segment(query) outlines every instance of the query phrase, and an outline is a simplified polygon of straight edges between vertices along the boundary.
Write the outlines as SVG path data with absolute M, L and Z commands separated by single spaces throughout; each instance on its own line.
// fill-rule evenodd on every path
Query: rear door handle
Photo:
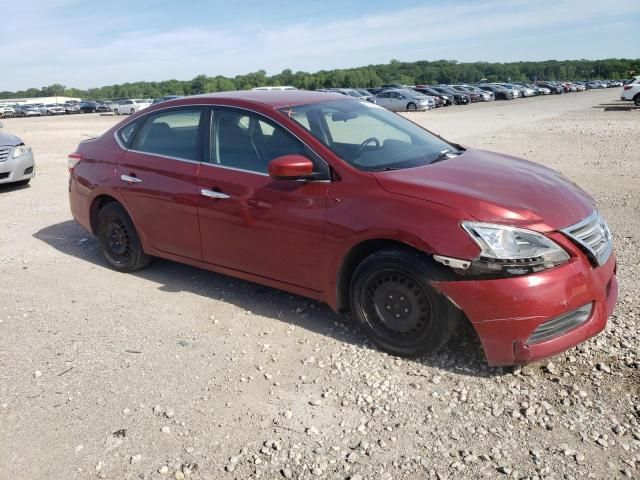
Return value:
M 211 198 L 218 199 L 228 199 L 231 197 L 230 196 L 222 192 L 206 189 L 201 189 L 201 195 Z
M 123 175 L 120 176 L 121 180 L 130 183 L 140 183 L 143 181 L 142 180 L 135 176 Z

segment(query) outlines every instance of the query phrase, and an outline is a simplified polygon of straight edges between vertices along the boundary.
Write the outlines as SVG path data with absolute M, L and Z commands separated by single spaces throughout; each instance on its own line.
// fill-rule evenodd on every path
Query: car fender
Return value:
M 454 208 L 431 201 L 391 193 L 381 190 L 373 191 L 371 196 L 364 195 L 345 198 L 338 204 L 331 205 L 335 200 L 336 191 L 329 191 L 326 234 L 328 250 L 326 267 L 327 301 L 333 308 L 341 308 L 337 288 L 345 264 L 356 249 L 366 244 L 377 245 L 402 244 L 428 254 L 436 254 L 465 259 L 475 258 L 479 253 L 479 247 L 463 230 L 459 223 L 461 218 L 473 218 Z

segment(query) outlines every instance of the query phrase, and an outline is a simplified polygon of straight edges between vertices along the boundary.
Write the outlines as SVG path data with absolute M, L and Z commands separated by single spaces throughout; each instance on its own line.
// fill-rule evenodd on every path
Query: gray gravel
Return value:
M 546 361 L 514 369 L 487 368 L 474 335 L 465 329 L 439 354 L 416 361 L 393 358 L 370 347 L 349 321 L 334 315 L 326 306 L 295 296 L 163 260 L 134 275 L 121 275 L 105 267 L 97 243 L 71 221 L 66 196 L 66 156 L 80 139 L 103 131 L 117 119 L 92 115 L 59 118 L 9 119 L 4 126 L 33 146 L 40 169 L 30 188 L 0 190 L 0 479 L 65 478 L 156 479 L 455 479 L 500 478 L 529 479 L 640 478 L 640 290 L 637 273 L 640 262 L 640 112 L 605 112 L 591 106 L 617 99 L 617 89 L 415 113 L 410 116 L 438 133 L 465 144 L 520 155 L 559 169 L 594 195 L 613 230 L 619 263 L 620 300 L 605 332 L 582 345 Z

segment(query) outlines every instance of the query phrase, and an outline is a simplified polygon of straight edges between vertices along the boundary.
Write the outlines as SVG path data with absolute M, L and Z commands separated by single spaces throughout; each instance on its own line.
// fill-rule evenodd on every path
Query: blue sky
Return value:
M 140 80 L 190 79 L 199 74 L 232 76 L 262 69 L 271 74 L 287 69 L 311 71 L 388 62 L 392 58 L 406 61 L 448 59 L 463 61 L 503 61 L 621 57 L 640 58 L 640 2 L 636 0 L 613 2 L 591 0 L 483 1 L 341 0 L 306 1 L 302 0 L 243 1 L 193 0 L 112 0 L 101 2 L 94 0 L 8 0 L 0 9 L 3 26 L 0 30 L 0 91 L 39 87 L 54 83 L 83 88 Z

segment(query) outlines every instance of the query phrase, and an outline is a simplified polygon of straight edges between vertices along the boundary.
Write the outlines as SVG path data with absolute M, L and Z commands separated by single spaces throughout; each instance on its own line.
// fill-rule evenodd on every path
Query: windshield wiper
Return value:
M 399 170 L 399 168 L 397 167 L 385 167 L 377 169 L 373 170 L 370 171 L 374 172 L 391 171 L 395 170 Z
M 431 164 L 435 163 L 452 158 L 456 157 L 462 153 L 462 151 L 451 149 L 443 149 L 445 150 L 440 151 L 438 155 L 431 163 Z

